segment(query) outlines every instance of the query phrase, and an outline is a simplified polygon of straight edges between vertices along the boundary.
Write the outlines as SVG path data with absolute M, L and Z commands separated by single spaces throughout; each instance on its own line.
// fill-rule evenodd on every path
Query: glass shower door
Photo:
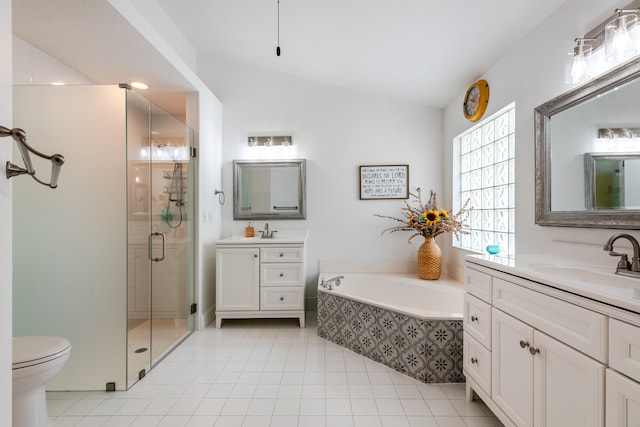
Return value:
M 155 105 L 151 104 L 151 138 L 153 149 L 151 158 L 152 186 L 155 195 L 152 204 L 150 243 L 151 263 L 151 318 L 152 322 L 151 337 L 151 361 L 152 367 L 193 330 L 195 307 L 192 311 L 194 300 L 194 278 L 193 171 L 191 160 L 191 152 L 193 133 L 187 126 Z
M 191 163 L 192 130 L 175 118 L 162 110 L 134 91 L 127 90 L 127 101 L 128 223 L 129 282 L 128 287 L 128 387 L 132 386 L 185 337 L 193 330 L 194 318 L 191 308 L 194 301 L 194 282 L 193 171 Z

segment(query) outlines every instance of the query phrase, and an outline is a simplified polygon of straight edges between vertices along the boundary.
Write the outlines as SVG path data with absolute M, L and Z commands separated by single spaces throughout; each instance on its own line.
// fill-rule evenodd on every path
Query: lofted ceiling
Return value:
M 156 0 L 200 54 L 229 60 L 333 85 L 386 95 L 440 108 L 447 106 L 506 53 L 510 51 L 565 0 L 463 0 L 454 2 L 437 0 L 279 0 L 281 57 L 275 55 L 278 36 L 278 0 Z
M 115 84 L 139 80 L 149 82 L 151 89 L 144 94 L 167 112 L 179 117 L 184 116 L 185 106 L 185 93 L 194 90 L 184 77 L 163 57 L 105 0 L 12 0 L 12 20 L 13 34 L 82 74 L 97 84 Z
M 463 0 L 454 3 L 438 0 L 280 0 L 280 58 L 275 54 L 278 35 L 278 0 L 155 0 L 194 47 L 199 54 L 279 72 L 314 81 L 397 98 L 443 109 L 556 9 L 565 0 Z M 12 4 L 14 34 L 100 84 L 111 84 L 139 79 L 151 82 L 150 98 L 157 97 L 160 106 L 173 113 L 170 95 L 194 90 L 180 74 L 104 0 L 14 0 Z

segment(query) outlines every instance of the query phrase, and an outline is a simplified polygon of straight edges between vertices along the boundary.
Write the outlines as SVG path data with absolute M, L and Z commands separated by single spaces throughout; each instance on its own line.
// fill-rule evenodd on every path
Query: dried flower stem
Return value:
M 460 234 L 470 234 L 464 230 L 466 220 L 468 219 L 471 208 L 467 208 L 470 202 L 469 198 L 460 211 L 454 214 L 450 211 L 442 210 L 438 210 L 436 193 L 431 189 L 429 199 L 427 203 L 423 205 L 421 194 L 421 189 L 417 188 L 415 193 L 408 193 L 413 199 L 404 202 L 405 207 L 401 208 L 402 213 L 402 217 L 397 217 L 375 214 L 374 215 L 381 218 L 389 219 L 403 224 L 396 226 L 387 228 L 380 233 L 383 234 L 386 232 L 409 231 L 415 232 L 408 239 L 409 243 L 415 237 L 420 235 L 426 238 L 433 238 L 444 233 L 453 233 L 458 240 Z

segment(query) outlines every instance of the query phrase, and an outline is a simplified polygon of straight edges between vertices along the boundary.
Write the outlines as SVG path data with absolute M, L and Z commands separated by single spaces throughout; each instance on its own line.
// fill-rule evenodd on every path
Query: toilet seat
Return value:
M 28 336 L 26 337 L 13 337 L 12 354 L 12 370 L 17 370 L 45 363 L 67 355 L 71 348 L 70 342 L 64 338 L 47 336 Z

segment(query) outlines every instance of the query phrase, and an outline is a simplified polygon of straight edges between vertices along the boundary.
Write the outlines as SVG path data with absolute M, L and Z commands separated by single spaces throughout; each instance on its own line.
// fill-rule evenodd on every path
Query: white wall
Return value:
M 246 226 L 246 221 L 233 221 L 232 198 L 232 160 L 256 158 L 256 152 L 247 148 L 247 136 L 253 134 L 293 135 L 290 157 L 307 159 L 307 220 L 269 221 L 271 229 L 304 228 L 309 229 L 307 283 L 308 308 L 313 308 L 319 260 L 415 260 L 421 239 L 414 239 L 411 244 L 407 244 L 410 233 L 379 234 L 394 223 L 375 217 L 374 213 L 400 216 L 403 200 L 359 200 L 359 165 L 378 164 L 409 164 L 411 191 L 417 187 L 442 191 L 442 114 L 440 110 L 338 88 L 207 57 L 199 57 L 198 73 L 223 103 L 223 187 L 228 199 L 223 210 L 223 235 L 227 237 Z M 261 230 L 265 221 L 253 221 L 255 228 Z
M 91 84 L 94 82 L 82 74 L 68 67 L 30 44 L 15 36 L 13 38 L 13 47 L 14 51 L 13 60 L 13 85 L 44 84 L 48 85 L 54 82 L 62 82 L 66 84 Z
M 586 258 L 613 266 L 607 254 L 602 251 L 602 246 L 613 231 L 600 229 L 582 229 L 559 227 L 543 227 L 535 225 L 534 140 L 534 108 L 570 89 L 564 83 L 566 55 L 573 47 L 575 37 L 580 37 L 612 14 L 616 7 L 623 7 L 628 1 L 603 2 L 599 0 L 567 0 L 554 14 L 537 28 L 512 52 L 504 57 L 490 70 L 482 76 L 490 83 L 490 102 L 485 116 L 489 116 L 511 102 L 516 102 L 516 254 L 553 253 Z M 452 139 L 473 125 L 463 117 L 461 109 L 462 101 L 466 88 L 460 88 L 460 94 L 444 111 L 444 177 L 447 200 L 451 200 L 451 176 L 447 166 L 452 164 Z M 447 258 L 451 268 L 460 276 L 464 251 L 449 249 Z
M 12 385 L 11 369 L 12 327 L 12 239 L 6 237 L 12 235 L 12 188 L 11 181 L 4 179 L 4 171 L 0 180 L 0 235 L 6 238 L 0 239 L 0 349 L 0 381 L 0 425 L 7 426 L 12 425 L 12 397 L 11 393 Z M 12 37 L 11 0 L 0 0 L 0 51 L 4 53 L 3 64 L 0 68 L 0 125 L 8 128 L 12 128 Z M 12 141 L 7 137 L 0 139 L 0 164 L 4 165 L 8 161 L 12 159 Z

